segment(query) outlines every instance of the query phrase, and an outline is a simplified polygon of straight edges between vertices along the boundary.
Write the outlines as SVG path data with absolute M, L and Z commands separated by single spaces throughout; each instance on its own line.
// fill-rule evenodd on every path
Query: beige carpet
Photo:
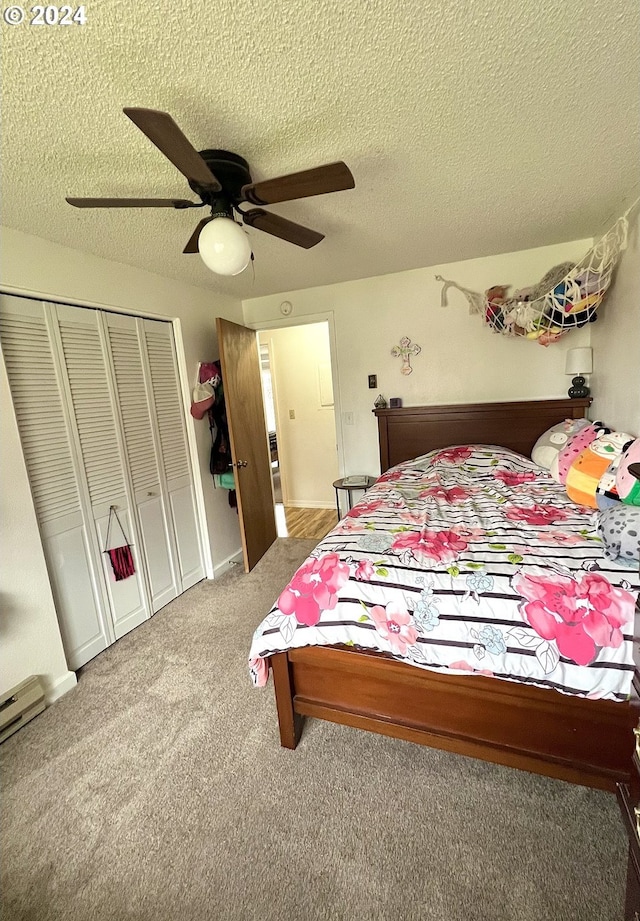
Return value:
M 622 917 L 626 845 L 614 796 L 317 721 L 309 721 L 296 753 L 279 748 L 272 689 L 254 690 L 249 683 L 246 662 L 251 633 L 287 579 L 313 546 L 309 541 L 279 540 L 251 575 L 232 571 L 216 582 L 199 584 L 82 670 L 78 687 L 1 746 L 3 834 L 2 895 L 5 921 L 187 921 L 253 919 L 319 921 L 617 921 Z

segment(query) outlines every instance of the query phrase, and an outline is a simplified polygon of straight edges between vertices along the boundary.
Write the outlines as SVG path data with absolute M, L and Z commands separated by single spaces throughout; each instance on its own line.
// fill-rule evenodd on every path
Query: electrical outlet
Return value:
M 353 425 L 354 423 L 354 416 L 353 412 L 346 412 L 343 414 L 344 422 L 347 425 Z
M 377 375 L 375 374 L 372 374 L 368 375 L 368 385 L 369 389 L 373 389 L 377 388 Z
M 289 419 L 291 420 L 295 420 L 295 411 L 294 409 L 290 409 L 289 412 Z

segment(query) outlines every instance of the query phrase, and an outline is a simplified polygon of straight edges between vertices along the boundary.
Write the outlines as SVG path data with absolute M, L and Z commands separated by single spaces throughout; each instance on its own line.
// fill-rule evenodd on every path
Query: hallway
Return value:
M 284 507 L 281 503 L 276 503 L 275 508 L 277 533 L 279 537 L 321 540 L 337 522 L 337 514 L 335 510 L 329 509 Z

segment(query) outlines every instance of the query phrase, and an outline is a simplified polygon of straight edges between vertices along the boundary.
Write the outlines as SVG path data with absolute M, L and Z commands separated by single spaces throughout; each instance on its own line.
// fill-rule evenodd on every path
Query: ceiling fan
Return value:
M 210 215 L 199 222 L 184 249 L 184 253 L 200 253 L 208 267 L 219 274 L 236 275 L 247 266 L 252 256 L 249 240 L 234 216 L 234 211 L 245 224 L 306 249 L 313 247 L 324 238 L 323 234 L 266 211 L 260 206 L 354 188 L 354 178 L 345 163 L 337 162 L 259 182 L 253 183 L 247 161 L 235 153 L 217 149 L 196 151 L 171 116 L 165 112 L 142 108 L 124 108 L 124 112 L 135 124 L 187 179 L 192 191 L 200 198 L 200 202 L 182 199 L 85 198 L 65 198 L 68 203 L 79 208 L 168 208 L 181 209 L 207 207 L 211 209 Z M 258 207 L 240 208 L 245 203 Z

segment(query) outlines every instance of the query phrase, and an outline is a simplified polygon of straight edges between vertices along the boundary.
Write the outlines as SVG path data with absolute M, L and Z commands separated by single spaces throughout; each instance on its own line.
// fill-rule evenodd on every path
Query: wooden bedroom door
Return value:
M 216 323 L 232 457 L 234 468 L 245 573 L 256 565 L 277 537 L 270 465 L 270 457 L 264 413 L 257 337 L 255 331 L 216 317 Z

